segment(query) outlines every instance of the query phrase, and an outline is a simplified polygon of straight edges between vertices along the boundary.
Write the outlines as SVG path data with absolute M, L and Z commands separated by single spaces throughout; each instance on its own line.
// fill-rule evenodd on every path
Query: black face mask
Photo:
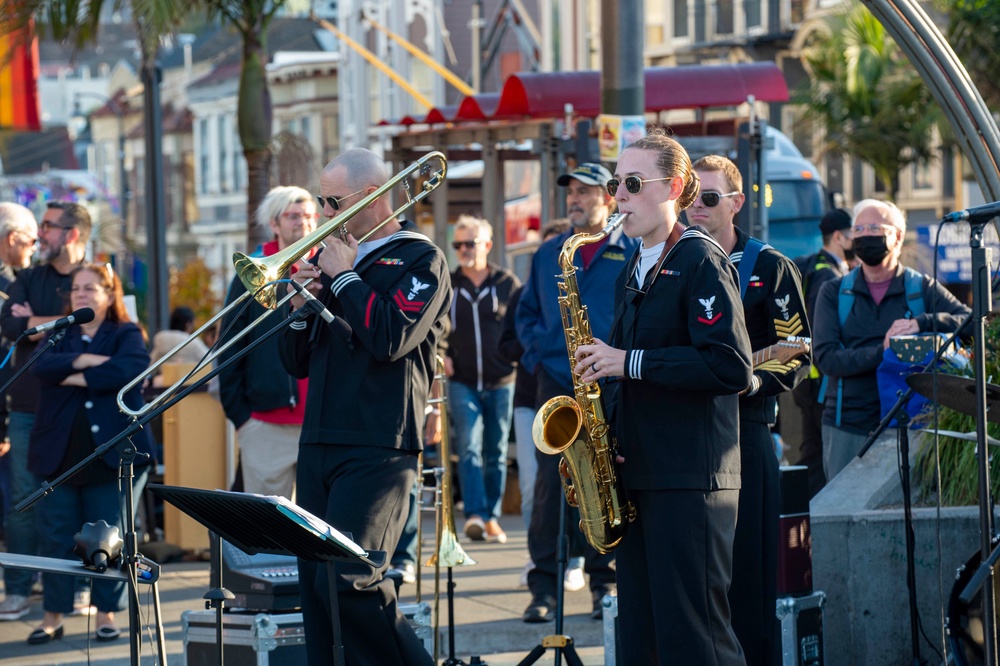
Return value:
M 863 236 L 855 238 L 853 242 L 855 255 L 865 264 L 873 267 L 879 265 L 888 256 L 889 252 L 885 235 L 878 236 Z
M 850 262 L 854 260 L 856 256 L 855 250 L 853 248 L 853 241 L 852 245 L 845 248 L 841 248 L 843 252 L 845 261 Z

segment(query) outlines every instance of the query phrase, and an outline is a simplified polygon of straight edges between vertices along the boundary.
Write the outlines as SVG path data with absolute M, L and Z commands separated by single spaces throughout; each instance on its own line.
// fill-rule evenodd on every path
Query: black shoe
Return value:
M 64 632 L 64 626 L 61 624 L 53 629 L 48 629 L 44 627 L 39 627 L 33 630 L 27 639 L 27 643 L 31 645 L 37 645 L 44 644 L 56 639 L 62 639 Z
M 603 603 L 603 599 L 605 595 L 617 596 L 617 591 L 613 588 L 609 589 L 600 589 L 592 591 L 592 609 L 591 618 L 594 619 L 599 620 L 603 619 L 603 612 L 604 608 Z
M 98 642 L 108 642 L 116 640 L 120 637 L 120 630 L 113 625 L 103 625 L 96 628 L 95 637 Z
M 534 598 L 531 603 L 524 612 L 522 618 L 525 623 L 541 623 L 553 621 L 555 618 L 555 600 L 548 597 Z

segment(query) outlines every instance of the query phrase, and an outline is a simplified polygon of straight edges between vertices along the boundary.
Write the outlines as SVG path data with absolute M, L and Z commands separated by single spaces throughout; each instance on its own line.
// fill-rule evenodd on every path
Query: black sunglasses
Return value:
M 609 195 L 613 197 L 616 196 L 619 187 L 623 181 L 627 190 L 630 194 L 637 194 L 641 191 L 642 184 L 650 182 L 670 180 L 673 177 L 656 178 L 652 179 L 642 179 L 636 176 L 630 176 L 621 181 L 614 178 L 607 181 L 606 186 Z
M 366 187 L 362 189 L 350 194 L 338 197 L 330 196 L 317 195 L 317 199 L 321 208 L 322 208 L 328 205 L 334 210 L 340 210 L 341 206 L 341 201 L 346 198 L 350 197 L 365 191 Z
M 44 233 L 51 229 L 58 229 L 63 231 L 73 229 L 74 225 L 67 226 L 56 224 L 50 221 L 44 220 L 39 224 L 39 230 Z
M 700 195 L 702 203 L 707 207 L 714 207 L 718 205 L 723 197 L 729 197 L 738 195 L 741 192 L 732 192 L 724 194 L 714 191 L 703 191 Z
M 472 249 L 477 245 L 482 242 L 482 239 L 477 239 L 472 240 L 468 241 L 453 241 L 452 246 L 455 250 L 459 250 L 463 248 Z

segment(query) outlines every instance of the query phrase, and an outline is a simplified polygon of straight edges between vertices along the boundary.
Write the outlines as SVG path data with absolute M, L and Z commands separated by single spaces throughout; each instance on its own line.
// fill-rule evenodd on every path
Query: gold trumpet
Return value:
M 353 206 L 303 238 L 275 254 L 265 258 L 252 258 L 242 253 L 234 253 L 233 259 L 237 274 L 247 289 L 244 293 L 118 392 L 117 400 L 120 411 L 137 419 L 175 396 L 194 374 L 206 367 L 210 367 L 213 361 L 230 347 L 245 336 L 273 311 L 292 297 L 294 292 L 278 300 L 277 290 L 278 280 L 299 260 L 331 234 L 342 229 L 355 216 L 398 184 L 402 182 L 407 200 L 357 242 L 363 242 L 388 223 L 398 218 L 402 212 L 425 198 L 444 181 L 447 170 L 447 159 L 440 151 L 433 151 L 425 155 Z M 124 395 L 143 382 L 194 340 L 232 310 L 243 305 L 245 300 L 252 297 L 268 310 L 218 349 L 201 360 L 193 370 L 140 409 L 134 411 L 124 403 Z M 431 173 L 423 183 L 421 191 L 411 196 L 409 177 L 416 172 Z M 436 160 L 440 167 L 432 172 L 427 164 Z

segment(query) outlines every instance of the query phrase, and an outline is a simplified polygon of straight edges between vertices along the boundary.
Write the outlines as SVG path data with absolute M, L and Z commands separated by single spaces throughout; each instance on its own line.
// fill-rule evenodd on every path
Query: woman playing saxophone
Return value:
M 628 501 L 634 504 L 636 517 L 616 549 L 622 664 L 744 664 L 744 655 L 730 625 L 726 591 L 729 586 L 740 479 L 737 394 L 750 384 L 751 352 L 740 303 L 736 272 L 721 248 L 705 231 L 679 223 L 677 214 L 693 202 L 699 188 L 689 157 L 678 143 L 658 131 L 627 146 L 620 156 L 615 176 L 606 185 L 616 199 L 626 235 L 643 241 L 619 277 L 615 287 L 615 318 L 608 343 L 598 339 L 577 348 L 575 370 L 586 383 L 605 378 L 620 379 L 616 402 L 608 405 L 621 453 L 621 476 Z

